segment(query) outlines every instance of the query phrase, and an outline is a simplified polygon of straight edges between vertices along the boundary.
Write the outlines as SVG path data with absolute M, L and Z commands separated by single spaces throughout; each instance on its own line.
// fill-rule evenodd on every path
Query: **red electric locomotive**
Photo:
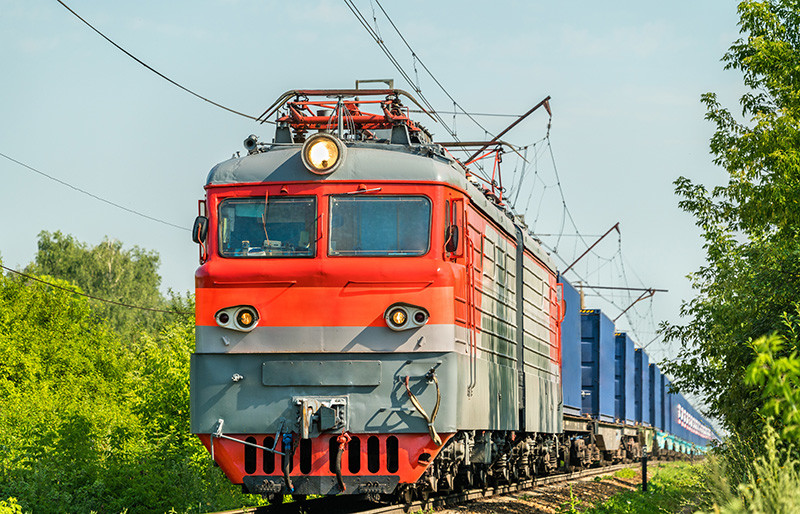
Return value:
M 276 114 L 274 140 L 263 144 L 254 135 L 245 140 L 246 152 L 212 168 L 192 237 L 201 245 L 201 265 L 196 274 L 197 341 L 191 369 L 192 428 L 231 481 L 256 494 L 401 494 L 404 498 L 441 489 L 528 476 L 555 468 L 565 442 L 562 429 L 559 325 L 563 310 L 553 262 L 505 207 L 495 183 L 483 183 L 408 115 L 401 90 L 290 91 L 281 97 L 263 116 L 264 121 Z

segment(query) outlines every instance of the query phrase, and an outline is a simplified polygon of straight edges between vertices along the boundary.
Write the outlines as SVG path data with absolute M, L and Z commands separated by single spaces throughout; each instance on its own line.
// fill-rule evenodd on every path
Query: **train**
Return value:
M 627 334 L 616 332 L 613 322 L 600 310 L 584 309 L 579 291 L 560 275 L 556 263 L 505 201 L 497 182 L 474 172 L 474 161 L 488 155 L 498 167 L 502 141 L 438 143 L 404 103 L 419 105 L 409 93 L 388 89 L 292 90 L 281 96 L 259 119 L 275 123 L 275 135 L 268 143 L 251 134 L 244 142 L 245 151 L 211 168 L 192 231 L 201 263 L 196 272 L 196 342 L 190 377 L 191 428 L 232 483 L 263 497 L 349 494 L 406 501 L 446 490 L 511 482 L 545 474 L 641 458 L 644 449 L 663 457 L 702 454 L 716 437 L 709 422 L 680 395 L 670 390 L 669 381 Z M 478 150 L 463 162 L 451 154 L 451 148 Z

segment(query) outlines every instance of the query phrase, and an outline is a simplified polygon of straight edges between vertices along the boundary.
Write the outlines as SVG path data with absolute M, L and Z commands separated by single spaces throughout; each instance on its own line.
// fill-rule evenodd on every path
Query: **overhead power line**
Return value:
M 43 172 L 29 165 L 15 159 L 1 152 L 0 156 L 38 174 L 58 183 L 107 204 L 147 219 L 185 231 L 190 231 L 190 229 L 176 224 L 153 217 L 138 211 L 111 201 L 73 185 L 65 181 Z
M 369 24 L 367 20 L 352 0 L 344 0 L 345 3 L 359 22 L 373 39 L 407 83 L 411 85 L 419 96 L 421 100 L 436 119 L 441 124 L 454 140 L 458 141 L 458 137 L 445 121 L 437 114 L 433 106 L 422 92 L 418 84 L 414 81 L 392 53 L 384 41 L 376 31 Z
M 578 283 L 578 285 L 594 289 L 616 290 L 623 291 L 627 291 L 646 292 L 650 291 L 659 292 L 668 292 L 668 289 L 647 288 L 641 287 L 625 287 L 613 286 L 591 285 L 585 285 Z
M 448 111 L 438 110 L 437 112 L 441 114 L 458 115 L 476 116 L 493 117 L 500 117 L 517 118 L 521 116 L 518 114 L 492 113 L 462 112 L 464 111 Z M 409 112 L 414 113 L 423 113 L 427 114 L 429 111 L 424 111 L 417 109 L 410 109 Z
M 83 293 L 55 284 L 43 280 L 25 273 L 0 265 L 1 268 L 9 272 L 48 286 L 65 291 L 69 293 L 85 297 L 105 303 L 111 304 L 123 307 L 147 311 L 172 314 L 189 315 L 193 315 L 193 313 L 184 311 L 160 309 L 148 307 L 139 306 L 102 298 Z
M 382 5 L 379 0 L 375 0 L 380 9 L 395 31 L 411 53 L 416 62 L 419 62 L 422 67 L 445 94 L 453 103 L 453 105 L 457 108 L 486 133 L 492 136 L 495 136 L 460 105 L 422 61 L 395 24 Z
M 163 74 L 135 56 L 105 35 L 63 2 L 62 0 L 55 0 L 72 14 L 108 42 L 132 59 L 144 67 L 170 83 L 188 93 L 202 100 L 226 111 L 258 122 L 257 117 L 238 111 L 221 104 L 201 95 Z

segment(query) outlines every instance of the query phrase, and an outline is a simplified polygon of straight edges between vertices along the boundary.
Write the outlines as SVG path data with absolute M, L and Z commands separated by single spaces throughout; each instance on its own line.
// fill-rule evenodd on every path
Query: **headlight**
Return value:
M 340 140 L 330 135 L 322 133 L 311 135 L 306 141 L 302 150 L 302 160 L 305 166 L 313 173 L 323 175 L 328 174 L 334 171 L 342 161 L 345 153 L 345 146 Z
M 403 303 L 396 303 L 385 310 L 384 318 L 389 328 L 396 331 L 418 328 L 427 323 L 429 316 L 428 311 L 421 307 Z
M 215 320 L 220 327 L 241 331 L 248 332 L 256 327 L 259 319 L 258 313 L 254 307 L 248 306 L 235 306 L 222 309 L 215 314 Z
M 394 307 L 389 314 L 388 319 L 390 323 L 393 328 L 400 328 L 404 326 L 408 318 L 408 315 L 403 307 Z
M 253 311 L 247 308 L 242 308 L 237 314 L 236 320 L 238 325 L 242 328 L 246 329 L 252 326 L 256 320 L 255 315 Z

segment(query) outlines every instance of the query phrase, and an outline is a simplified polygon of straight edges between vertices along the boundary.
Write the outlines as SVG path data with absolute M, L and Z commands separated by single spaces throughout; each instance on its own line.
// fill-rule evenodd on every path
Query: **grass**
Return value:
M 642 493 L 640 484 L 636 489 L 617 494 L 598 505 L 584 510 L 585 504 L 575 497 L 570 489 L 570 499 L 560 510 L 560 514 L 570 514 L 581 512 L 588 514 L 615 514 L 654 513 L 669 513 L 680 512 L 688 507 L 690 512 L 706 505 L 697 505 L 698 499 L 707 497 L 702 471 L 696 467 L 684 462 L 675 462 L 666 464 L 658 464 L 654 476 L 649 480 L 647 493 Z M 631 469 L 618 470 L 614 475 L 620 478 L 633 478 L 637 474 Z
M 637 477 L 637 472 L 631 468 L 625 468 L 619 470 L 614 473 L 614 476 L 621 479 L 629 479 Z

